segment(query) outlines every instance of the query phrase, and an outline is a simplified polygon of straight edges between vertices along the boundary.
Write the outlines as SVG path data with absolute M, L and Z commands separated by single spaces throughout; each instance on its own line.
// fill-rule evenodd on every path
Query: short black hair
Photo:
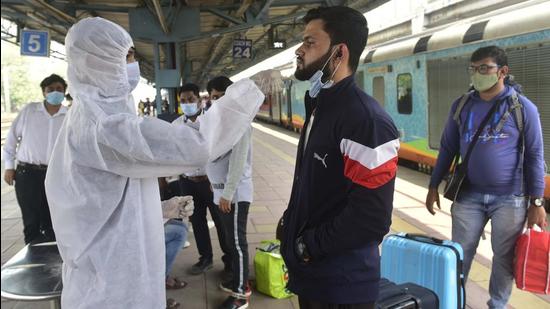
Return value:
M 508 66 L 508 59 L 505 51 L 497 46 L 492 45 L 492 46 L 481 47 L 475 51 L 471 56 L 470 62 L 476 62 L 482 60 L 486 58 L 492 58 L 496 63 L 500 67 L 504 66 Z
M 210 80 L 207 84 L 207 92 L 210 94 L 214 88 L 216 91 L 221 91 L 225 92 L 228 87 L 233 83 L 228 77 L 224 76 L 219 76 Z
M 312 9 L 308 11 L 303 19 L 304 24 L 307 24 L 313 20 L 320 19 L 324 22 L 324 31 L 328 33 L 331 41 L 331 45 L 339 44 L 343 43 L 346 44 L 350 54 L 349 61 L 349 66 L 352 71 L 355 72 L 359 63 L 359 59 L 366 45 L 368 37 L 368 26 L 367 21 L 363 14 L 356 10 L 345 6 L 333 6 L 331 7 L 321 7 Z
M 198 97 L 199 97 L 199 88 L 196 84 L 190 83 L 186 83 L 181 87 L 179 92 L 178 93 L 180 96 L 182 92 L 191 91 Z
M 44 92 L 46 87 L 55 83 L 58 82 L 62 84 L 65 90 L 67 89 L 67 84 L 65 80 L 60 76 L 56 74 L 53 74 L 41 81 L 40 86 L 43 92 Z

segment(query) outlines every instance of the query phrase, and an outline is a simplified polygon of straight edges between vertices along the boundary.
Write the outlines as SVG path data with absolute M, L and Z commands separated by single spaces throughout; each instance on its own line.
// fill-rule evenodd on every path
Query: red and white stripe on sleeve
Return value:
M 369 147 L 348 139 L 342 139 L 340 146 L 341 151 L 344 157 L 344 175 L 355 183 L 371 189 L 377 188 L 385 184 L 395 177 L 397 169 L 399 143 L 399 139 L 395 139 L 387 142 L 374 148 Z

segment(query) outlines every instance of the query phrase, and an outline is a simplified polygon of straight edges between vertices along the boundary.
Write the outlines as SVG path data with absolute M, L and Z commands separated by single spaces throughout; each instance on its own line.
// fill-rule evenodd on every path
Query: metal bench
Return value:
M 50 301 L 50 308 L 61 309 L 60 300 L 62 288 L 62 279 L 61 275 L 62 261 L 57 247 L 56 242 L 44 242 L 46 243 L 28 244 L 22 249 L 5 264 L 1 267 L 1 296 L 6 299 L 22 301 Z

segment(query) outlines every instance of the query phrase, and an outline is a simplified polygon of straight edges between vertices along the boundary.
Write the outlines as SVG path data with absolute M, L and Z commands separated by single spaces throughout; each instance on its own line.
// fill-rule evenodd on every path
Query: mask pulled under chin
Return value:
M 129 63 L 127 64 L 127 68 L 128 82 L 130 86 L 130 92 L 131 92 L 136 88 L 139 83 L 140 79 L 140 71 L 139 64 L 136 60 L 136 62 Z
M 338 63 L 332 75 L 328 81 L 324 83 L 322 81 L 324 67 L 330 62 L 330 60 L 336 51 L 336 48 L 331 54 L 331 55 L 320 70 L 317 70 L 309 80 L 310 84 L 309 96 L 312 98 L 316 98 L 321 90 L 322 89 L 330 88 L 334 83 L 333 78 L 339 67 L 341 63 L 341 61 Z

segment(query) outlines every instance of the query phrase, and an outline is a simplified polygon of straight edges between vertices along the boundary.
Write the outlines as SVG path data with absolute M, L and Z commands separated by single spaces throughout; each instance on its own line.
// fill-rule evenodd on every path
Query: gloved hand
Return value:
M 183 213 L 186 206 L 190 204 L 194 210 L 193 201 L 193 196 L 177 196 L 167 200 L 161 202 L 163 218 L 168 219 L 176 218 L 180 218 L 182 213 Z
M 181 208 L 179 216 L 179 218 L 186 219 L 193 215 L 194 209 L 194 203 L 192 199 L 188 201 L 187 201 L 185 205 Z

